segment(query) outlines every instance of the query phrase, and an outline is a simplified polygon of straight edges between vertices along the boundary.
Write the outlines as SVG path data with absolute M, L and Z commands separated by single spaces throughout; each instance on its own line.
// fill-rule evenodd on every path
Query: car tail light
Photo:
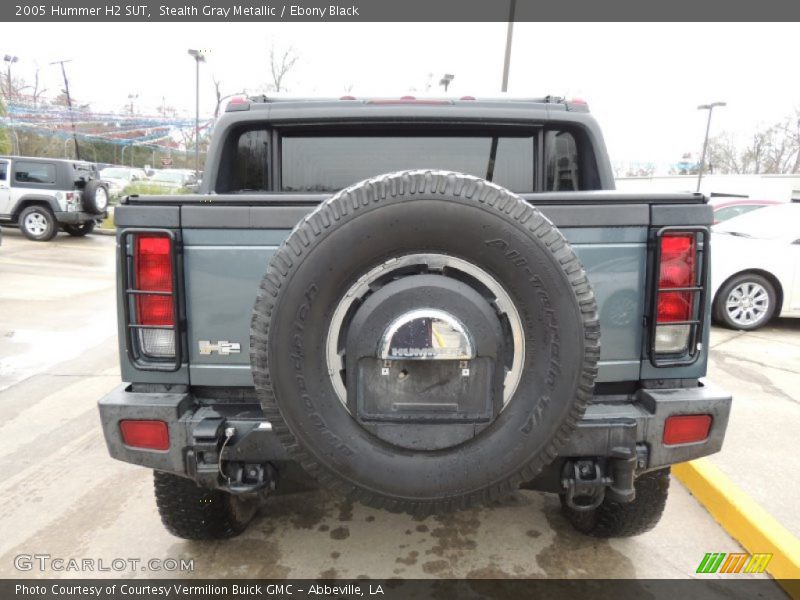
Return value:
M 140 351 L 148 357 L 164 358 L 175 356 L 175 322 L 174 305 L 172 240 L 164 234 L 141 233 L 134 237 L 134 285 L 136 292 L 134 301 Z
M 697 321 L 698 304 L 695 297 L 697 290 L 697 240 L 695 232 L 666 233 L 659 238 L 658 288 L 656 302 L 656 317 L 654 343 L 655 354 L 684 354 L 690 350 L 689 345 L 693 328 Z
M 666 445 L 675 445 L 699 442 L 707 439 L 709 434 L 712 422 L 712 417 L 706 414 L 704 415 L 684 415 L 668 417 L 665 422 L 663 434 L 663 443 Z
M 121 420 L 119 424 L 121 434 L 124 443 L 128 446 L 136 448 L 163 451 L 168 450 L 170 445 L 168 426 L 164 421 L 156 420 Z

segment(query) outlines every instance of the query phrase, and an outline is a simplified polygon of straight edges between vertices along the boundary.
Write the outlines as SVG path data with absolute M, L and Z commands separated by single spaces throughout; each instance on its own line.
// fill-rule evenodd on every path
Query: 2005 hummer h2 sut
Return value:
M 566 518 L 580 531 L 597 536 L 632 536 L 655 526 L 667 498 L 670 465 L 719 451 L 726 428 L 732 398 L 705 382 L 709 313 L 709 229 L 713 214 L 699 194 L 617 194 L 601 133 L 585 104 L 549 97 L 535 100 L 355 100 L 238 100 L 216 124 L 200 195 L 128 197 L 117 210 L 119 330 L 122 385 L 100 401 L 100 416 L 111 456 L 154 469 L 156 499 L 163 522 L 176 536 L 195 539 L 227 537 L 241 533 L 269 493 L 286 491 L 305 477 L 376 507 L 422 514 L 486 502 L 521 487 L 560 494 Z

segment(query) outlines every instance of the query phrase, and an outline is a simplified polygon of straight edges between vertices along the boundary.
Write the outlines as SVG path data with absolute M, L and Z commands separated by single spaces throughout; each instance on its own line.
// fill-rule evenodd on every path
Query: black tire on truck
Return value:
M 94 214 L 101 214 L 107 210 L 109 202 L 109 194 L 107 185 L 101 181 L 97 180 L 89 180 L 85 185 L 82 191 L 82 202 L 84 211 Z
M 242 533 L 258 511 L 261 501 L 258 497 L 247 497 L 199 487 L 193 480 L 164 472 L 154 471 L 154 483 L 156 503 L 163 524 L 170 533 L 184 539 L 197 540 L 225 539 L 234 537 Z
M 380 176 L 342 190 L 298 224 L 270 261 L 256 300 L 251 326 L 250 352 L 256 390 L 267 418 L 291 456 L 322 483 L 371 506 L 419 514 L 456 509 L 502 496 L 538 474 L 566 443 L 592 396 L 599 350 L 599 327 L 593 290 L 577 257 L 558 229 L 533 206 L 502 187 L 472 176 L 438 171 L 409 171 Z M 369 338 L 369 328 L 348 334 L 386 306 L 399 303 L 401 295 L 420 299 L 422 308 L 442 308 L 435 298 L 443 297 L 455 307 L 468 297 L 499 330 L 497 359 L 486 372 L 500 373 L 500 386 L 487 388 L 490 416 L 481 420 L 459 411 L 454 417 L 467 419 L 467 425 L 440 421 L 436 410 L 450 408 L 444 403 L 415 415 L 410 424 L 391 414 L 393 397 L 394 371 L 377 357 L 354 358 L 345 354 L 341 372 L 332 366 L 341 339 L 346 339 L 346 352 L 359 344 L 377 348 L 380 340 Z M 448 369 L 447 361 L 408 361 L 396 377 L 413 382 L 415 369 Z M 370 278 L 369 290 L 340 317 L 365 276 Z M 361 407 L 383 406 L 384 396 L 390 399 L 376 423 Z M 477 356 L 474 368 L 459 372 L 477 378 L 483 357 Z M 375 392 L 375 384 L 390 386 L 388 395 Z M 453 406 L 462 400 L 454 393 Z
M 96 223 L 92 220 L 77 224 L 64 225 L 63 230 L 70 235 L 76 237 L 81 237 L 92 233 L 95 228 Z
M 58 231 L 57 223 L 54 215 L 50 208 L 42 205 L 34 205 L 26 208 L 21 212 L 18 221 L 20 229 L 27 238 L 34 241 L 48 241 L 55 237 Z
M 670 476 L 670 467 L 641 474 L 634 482 L 635 498 L 632 502 L 624 503 L 616 502 L 606 498 L 597 508 L 586 511 L 578 511 L 567 506 L 564 495 L 560 495 L 563 513 L 575 529 L 582 533 L 600 538 L 632 537 L 649 531 L 657 525 L 663 513 L 668 495 Z

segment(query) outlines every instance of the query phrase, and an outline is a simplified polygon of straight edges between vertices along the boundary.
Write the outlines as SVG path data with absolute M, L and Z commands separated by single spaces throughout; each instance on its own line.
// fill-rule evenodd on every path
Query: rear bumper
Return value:
M 79 224 L 90 221 L 103 219 L 107 217 L 107 212 L 97 214 L 85 212 L 71 212 L 61 211 L 55 213 L 55 218 L 59 224 L 67 224 L 65 225 Z
M 130 385 L 124 383 L 99 401 L 100 417 L 109 453 L 113 458 L 138 465 L 191 477 L 210 487 L 218 485 L 217 469 L 224 428 L 233 427 L 236 433 L 226 445 L 224 460 L 260 464 L 288 461 L 288 456 L 259 407 L 251 402 L 238 403 L 229 399 L 211 403 L 206 399 L 201 405 L 189 390 L 160 393 L 131 391 Z M 637 457 L 637 471 L 654 469 L 712 454 L 721 449 L 730 412 L 732 396 L 717 388 L 703 383 L 696 387 L 639 391 L 627 399 L 596 397 L 560 455 L 560 460 L 576 457 L 609 457 L 619 453 L 620 448 L 632 451 Z M 170 444 L 167 451 L 143 450 L 127 446 L 122 439 L 118 422 L 125 420 L 160 420 L 168 423 Z M 663 445 L 662 439 L 665 420 L 672 415 L 707 414 L 713 418 L 708 438 L 701 442 L 672 446 Z M 533 487 L 547 490 L 556 482 L 542 481 Z

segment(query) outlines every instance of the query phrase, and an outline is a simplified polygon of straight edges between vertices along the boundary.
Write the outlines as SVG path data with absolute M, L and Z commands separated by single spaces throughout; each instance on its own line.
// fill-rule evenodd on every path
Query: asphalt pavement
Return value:
M 321 491 L 272 498 L 258 520 L 241 537 L 225 542 L 202 543 L 179 540 L 163 530 L 153 500 L 151 471 L 108 458 L 96 409 L 97 399 L 118 384 L 113 237 L 74 238 L 61 234 L 50 243 L 32 243 L 6 227 L 0 249 L 0 499 L 0 577 L 81 577 L 85 572 L 19 570 L 19 555 L 48 554 L 52 557 L 103 560 L 107 566 L 114 559 L 189 559 L 194 570 L 180 575 L 199 577 L 473 577 L 477 578 L 538 577 L 691 578 L 706 552 L 743 552 L 674 477 L 664 519 L 654 531 L 635 538 L 607 541 L 580 536 L 561 518 L 557 497 L 523 490 L 494 505 L 444 516 L 417 519 L 367 508 Z M 739 482 L 750 481 L 755 494 L 763 484 L 763 503 L 797 525 L 797 505 L 789 492 L 797 480 L 776 464 L 766 469 L 757 458 L 762 446 L 796 439 L 799 408 L 790 391 L 797 388 L 797 359 L 768 368 L 781 370 L 779 375 L 749 362 L 766 353 L 799 352 L 798 324 L 781 322 L 764 334 L 715 333 L 711 374 L 737 395 L 729 438 L 719 464 Z M 124 569 L 87 574 L 104 577 L 162 577 L 176 573 L 127 565 Z M 791 478 L 780 492 L 773 490 L 785 475 Z

